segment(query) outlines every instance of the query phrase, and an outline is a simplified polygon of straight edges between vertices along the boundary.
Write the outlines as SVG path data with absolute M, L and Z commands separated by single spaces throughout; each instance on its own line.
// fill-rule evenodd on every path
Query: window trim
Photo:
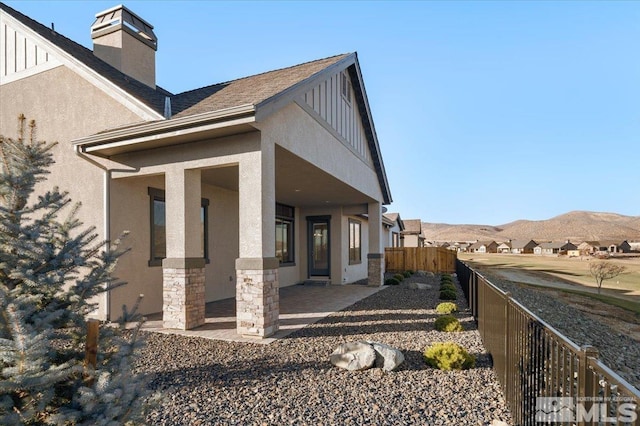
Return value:
M 149 267 L 153 267 L 162 266 L 162 262 L 164 258 L 160 258 L 154 257 L 154 244 L 155 240 L 154 219 L 154 201 L 161 201 L 166 204 L 165 190 L 151 187 L 148 187 L 149 202 L 150 208 L 149 218 L 150 230 L 150 248 L 148 264 Z M 201 210 L 204 209 L 204 259 L 206 264 L 210 263 L 209 252 L 209 199 L 201 198 Z
M 296 266 L 295 255 L 295 207 L 287 205 L 280 203 L 276 203 L 276 216 L 275 214 L 276 223 L 274 223 L 274 227 L 277 225 L 278 221 L 290 223 L 291 229 L 287 246 L 288 251 L 291 260 L 284 262 L 279 260 L 279 266 Z M 285 209 L 291 209 L 291 216 L 287 216 L 284 212 Z M 280 205 L 281 209 L 278 208 Z
M 354 219 L 349 218 L 348 223 L 348 230 L 349 228 L 348 237 L 349 240 L 348 245 L 348 249 L 349 265 L 356 265 L 362 263 L 362 222 Z M 352 258 L 352 225 L 357 225 L 358 233 L 358 258 L 357 260 Z M 355 239 L 353 239 L 354 246 L 353 249 L 356 249 L 355 244 Z

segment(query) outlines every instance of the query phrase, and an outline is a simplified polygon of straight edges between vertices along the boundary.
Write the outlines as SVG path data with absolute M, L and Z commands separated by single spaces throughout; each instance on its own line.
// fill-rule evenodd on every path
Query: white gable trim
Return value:
M 156 120 L 163 120 L 164 117 L 145 104 L 105 78 L 54 44 L 39 35 L 4 11 L 0 11 L 0 20 L 8 22 L 13 27 L 21 31 L 27 39 L 37 45 L 41 46 L 60 63 L 56 66 L 64 65 L 73 71 L 136 114 L 142 119 L 147 121 Z M 16 73 L 11 81 L 15 81 L 28 76 L 25 72 Z M 29 75 L 37 74 L 42 71 L 33 69 L 35 70 Z M 3 79 L 3 84 L 10 82 Z

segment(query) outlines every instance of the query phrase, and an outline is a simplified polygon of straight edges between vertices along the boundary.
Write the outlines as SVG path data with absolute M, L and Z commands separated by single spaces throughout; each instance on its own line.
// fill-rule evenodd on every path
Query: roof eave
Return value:
M 107 157 L 114 152 L 124 152 L 145 149 L 146 145 L 153 143 L 157 144 L 159 140 L 166 140 L 165 145 L 171 145 L 171 140 L 177 138 L 192 140 L 197 138 L 204 133 L 227 127 L 251 125 L 255 120 L 255 107 L 249 104 L 180 118 L 152 122 L 124 128 L 116 129 L 93 135 L 73 140 L 74 147 L 81 152 Z

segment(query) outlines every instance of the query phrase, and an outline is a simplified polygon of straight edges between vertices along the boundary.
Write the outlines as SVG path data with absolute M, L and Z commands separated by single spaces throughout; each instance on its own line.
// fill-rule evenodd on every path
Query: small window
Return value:
M 276 233 L 275 240 L 276 246 L 275 251 L 281 265 L 293 265 L 295 261 L 294 254 L 294 235 L 295 213 L 295 208 L 281 204 L 276 204 Z
M 400 247 L 400 238 L 399 233 L 395 232 L 392 232 L 392 247 L 397 248 L 395 247 Z
M 361 223 L 355 220 L 349 219 L 349 264 L 361 264 Z
M 150 221 L 151 227 L 150 234 L 151 238 L 150 245 L 150 255 L 149 266 L 161 266 L 163 258 L 166 258 L 166 209 L 165 194 L 164 190 L 153 188 L 149 188 L 148 193 L 150 197 Z M 201 243 L 200 250 L 201 256 L 209 263 L 208 242 L 208 215 L 209 199 L 201 199 L 200 224 L 200 237 Z
M 347 101 L 347 103 L 351 104 L 351 84 L 347 74 L 344 72 L 342 73 L 341 74 L 341 90 L 343 98 Z

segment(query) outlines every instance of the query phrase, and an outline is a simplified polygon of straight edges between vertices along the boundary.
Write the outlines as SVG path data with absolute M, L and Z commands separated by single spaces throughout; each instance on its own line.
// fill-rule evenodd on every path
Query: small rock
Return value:
M 349 342 L 339 345 L 330 356 L 330 361 L 334 366 L 346 369 L 352 371 L 364 370 L 372 367 L 376 360 L 376 352 L 372 346 L 365 342 Z

